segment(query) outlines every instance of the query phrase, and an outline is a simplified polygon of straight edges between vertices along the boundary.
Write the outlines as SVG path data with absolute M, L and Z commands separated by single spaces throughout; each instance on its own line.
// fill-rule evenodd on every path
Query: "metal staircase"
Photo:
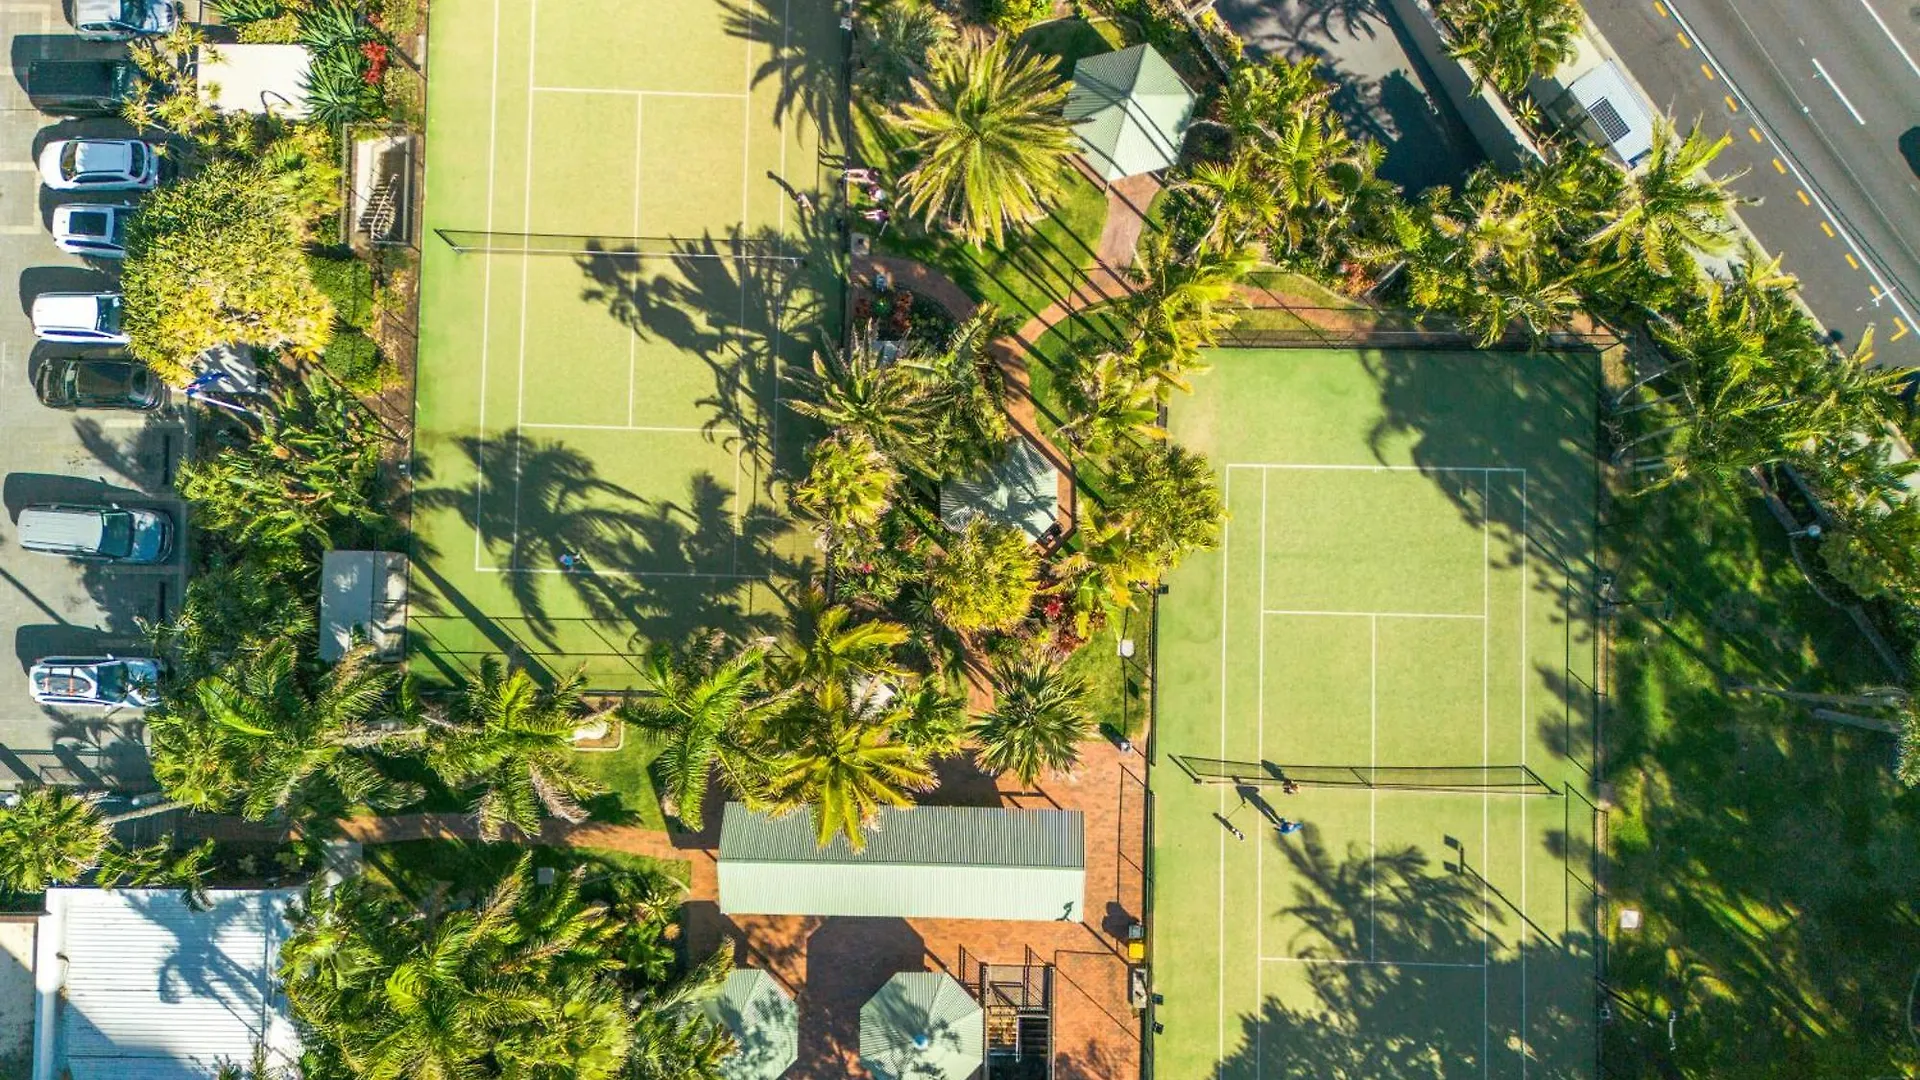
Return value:
M 1038 956 L 1028 949 L 1025 963 L 1016 965 L 979 964 L 978 997 L 985 1011 L 987 1040 L 985 1080 L 1052 1080 L 1051 966 L 1040 962 Z

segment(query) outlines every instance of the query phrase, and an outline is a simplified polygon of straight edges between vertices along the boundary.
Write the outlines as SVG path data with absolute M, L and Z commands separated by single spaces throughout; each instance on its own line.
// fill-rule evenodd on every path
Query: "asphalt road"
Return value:
M 1683 127 L 1698 116 L 1706 132 L 1729 132 L 1735 140 L 1715 165 L 1720 173 L 1743 172 L 1734 185 L 1741 195 L 1760 201 L 1739 212 L 1765 248 L 1801 279 L 1804 298 L 1844 345 L 1857 342 L 1868 325 L 1874 326 L 1877 357 L 1884 363 L 1920 367 L 1920 154 L 1920 3 L 1880 0 L 1589 0 L 1586 10 L 1648 94 Z

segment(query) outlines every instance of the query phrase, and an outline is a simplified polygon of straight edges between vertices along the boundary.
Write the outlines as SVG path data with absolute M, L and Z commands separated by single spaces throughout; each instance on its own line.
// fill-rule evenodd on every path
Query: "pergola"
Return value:
M 1079 60 L 1064 111 L 1088 164 L 1107 181 L 1158 171 L 1176 163 L 1197 98 L 1164 58 L 1151 47 L 1144 44 Z

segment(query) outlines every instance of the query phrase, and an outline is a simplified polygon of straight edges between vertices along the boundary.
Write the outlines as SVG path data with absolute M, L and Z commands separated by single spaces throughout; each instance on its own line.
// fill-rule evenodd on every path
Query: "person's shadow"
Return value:
M 1899 137 L 1898 144 L 1899 151 L 1911 170 L 1915 173 L 1916 177 L 1920 177 L 1920 125 L 1908 129 Z

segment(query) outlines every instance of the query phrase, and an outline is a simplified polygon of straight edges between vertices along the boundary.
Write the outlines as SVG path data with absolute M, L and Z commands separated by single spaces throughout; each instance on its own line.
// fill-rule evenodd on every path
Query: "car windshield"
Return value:
M 134 536 L 134 523 L 132 515 L 123 511 L 108 511 L 102 513 L 102 532 L 100 544 L 100 554 L 115 558 L 126 558 L 132 553 Z
M 122 298 L 116 295 L 101 297 L 98 304 L 98 316 L 97 329 L 107 333 L 115 333 L 119 332 L 122 309 Z
M 119 21 L 130 26 L 136 26 L 142 24 L 144 17 L 144 0 L 121 0 Z
M 128 686 L 128 675 L 125 665 L 118 663 L 102 664 L 94 670 L 100 698 L 106 701 L 119 701 L 125 697 Z
M 77 236 L 93 238 L 105 238 L 109 231 L 109 214 L 104 211 L 74 211 L 68 218 L 68 225 L 71 232 Z

